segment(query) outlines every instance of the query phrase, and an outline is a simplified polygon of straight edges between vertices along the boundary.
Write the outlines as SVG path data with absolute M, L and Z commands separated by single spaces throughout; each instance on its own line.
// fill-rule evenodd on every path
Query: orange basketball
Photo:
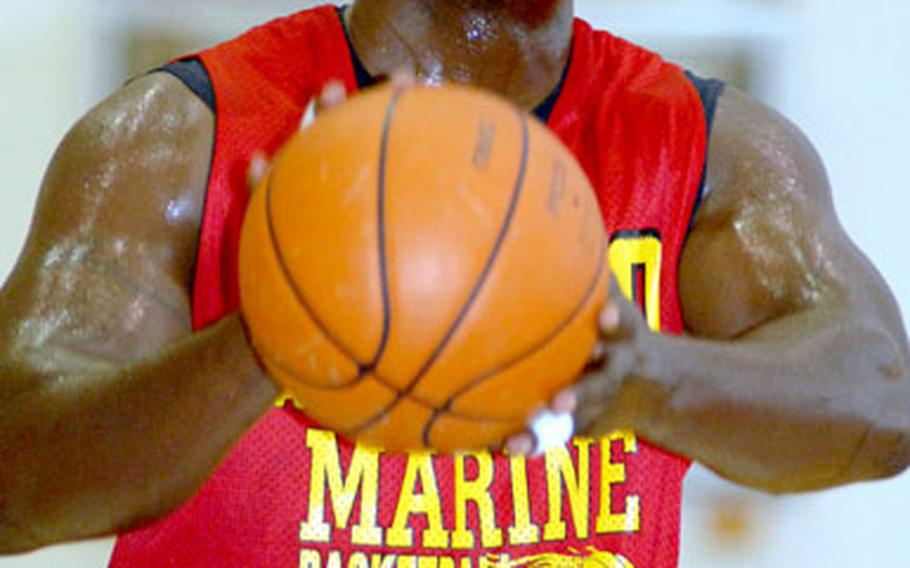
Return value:
M 544 126 L 508 103 L 478 90 L 456 87 L 397 90 L 387 87 L 369 91 L 330 111 L 292 139 L 276 158 L 270 176 L 253 195 L 245 223 L 240 252 L 240 286 L 243 311 L 256 349 L 269 372 L 313 419 L 345 436 L 394 450 L 428 447 L 444 451 L 498 446 L 509 435 L 523 430 L 528 415 L 577 378 L 596 342 L 596 321 L 608 287 L 606 237 L 595 195 L 576 160 Z

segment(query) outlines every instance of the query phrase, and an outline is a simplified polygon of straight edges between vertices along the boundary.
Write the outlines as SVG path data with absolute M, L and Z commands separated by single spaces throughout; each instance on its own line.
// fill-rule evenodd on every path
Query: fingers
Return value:
M 611 297 L 607 301 L 598 318 L 599 337 L 591 352 L 590 358 L 578 382 L 560 392 L 550 401 L 549 408 L 551 415 L 574 417 L 573 431 L 585 432 L 596 424 L 600 426 L 620 383 L 630 375 L 636 364 L 635 350 L 628 347 L 645 325 L 635 304 L 620 297 Z M 539 450 L 542 445 L 535 429 L 536 420 L 530 423 L 530 432 L 512 438 L 507 445 L 508 452 L 523 455 Z M 615 281 L 611 285 L 613 292 L 618 290 Z
M 403 67 L 397 69 L 391 74 L 390 81 L 391 85 L 396 89 L 406 89 L 414 87 L 417 83 L 416 78 L 412 70 Z
M 621 304 L 623 299 L 616 296 L 622 294 L 614 275 L 611 274 L 609 290 L 605 304 L 602 310 L 598 321 L 602 338 L 608 338 L 618 334 L 623 323 L 623 316 Z
M 577 410 L 579 403 L 579 393 L 575 384 L 558 393 L 550 402 L 550 409 L 557 414 L 567 413 L 572 414 Z M 607 346 L 599 340 L 594 347 L 582 375 L 587 375 L 595 372 L 601 369 L 605 366 L 607 357 Z
M 578 397 L 574 387 L 563 391 L 555 396 L 550 405 L 550 409 L 557 414 L 572 414 L 577 410 L 578 404 Z
M 339 106 L 347 100 L 347 91 L 343 82 L 339 80 L 331 80 L 325 84 L 319 96 L 305 114 L 301 124 L 302 129 L 311 123 L 318 114 Z M 413 72 L 406 68 L 400 68 L 391 74 L 389 80 L 392 86 L 397 89 L 407 89 L 416 85 L 416 78 Z
M 619 306 L 613 300 L 609 300 L 599 316 L 599 322 L 601 334 L 605 336 L 610 336 L 614 334 L 619 330 L 621 323 L 621 314 Z
M 582 431 L 595 420 L 600 413 L 598 401 L 604 398 L 604 392 L 611 389 L 608 380 L 593 374 L 601 372 L 608 363 L 608 346 L 604 341 L 598 341 L 593 348 L 590 359 L 584 373 L 586 379 L 560 392 L 550 401 L 549 409 L 536 416 L 529 424 L 529 431 L 512 437 L 507 442 L 505 448 L 510 455 L 527 455 L 538 454 L 567 443 L 578 427 Z M 615 332 L 619 327 L 621 318 L 619 308 L 613 303 L 601 313 L 600 324 L 603 335 Z
M 598 341 L 593 348 L 586 370 L 592 370 L 602 368 L 606 362 L 608 349 L 606 344 L 602 341 Z
M 269 161 L 267 155 L 262 150 L 254 152 L 247 170 L 247 180 L 248 186 L 251 192 L 255 190 L 265 178 L 268 172 L 269 166 Z
M 556 413 L 548 411 L 543 411 L 536 416 L 529 426 L 529 431 L 517 435 L 510 438 L 506 445 L 506 450 L 509 455 L 539 455 L 556 448 L 564 446 L 569 442 L 574 434 L 575 424 L 572 415 L 568 413 Z
M 529 433 L 522 433 L 509 439 L 505 447 L 506 453 L 511 456 L 526 456 L 531 454 L 534 449 L 534 439 Z
M 332 108 L 340 105 L 347 99 L 347 93 L 344 84 L 340 81 L 332 80 L 325 85 L 320 95 L 318 105 L 318 110 L 323 110 Z
M 331 80 L 325 84 L 319 96 L 310 101 L 301 119 L 299 126 L 300 131 L 304 129 L 314 122 L 318 114 L 340 105 L 346 100 L 347 96 L 346 90 L 343 83 L 338 80 Z
M 302 131 L 311 125 L 316 119 L 316 114 L 317 102 L 315 99 L 310 101 L 302 117 L 299 125 L 298 130 Z
M 577 432 L 588 432 L 590 428 L 597 420 L 603 416 L 606 409 L 606 402 L 611 398 L 613 389 L 598 378 L 586 380 L 576 385 L 573 392 L 579 401 L 586 401 L 573 411 Z
M 324 86 L 318 97 L 312 101 L 302 116 L 299 127 L 302 130 L 311 124 L 320 113 L 339 106 L 347 100 L 347 91 L 343 82 L 339 80 L 330 80 Z M 247 182 L 251 192 L 260 184 L 267 174 L 269 167 L 269 159 L 263 151 L 257 151 L 251 159 L 247 172 Z M 416 85 L 416 79 L 412 71 L 401 67 L 391 75 L 390 82 L 395 88 L 404 89 L 410 88 Z

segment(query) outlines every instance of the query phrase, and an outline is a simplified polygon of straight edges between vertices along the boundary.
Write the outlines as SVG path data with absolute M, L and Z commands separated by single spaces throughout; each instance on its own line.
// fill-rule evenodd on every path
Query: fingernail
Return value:
M 251 159 L 248 170 L 248 181 L 249 185 L 254 186 L 258 185 L 267 174 L 268 166 L 268 160 L 264 152 L 260 150 L 254 153 Z
M 329 106 L 333 106 L 342 103 L 346 96 L 346 91 L 344 86 L 340 82 L 332 81 L 324 87 L 321 99 L 323 104 Z
M 397 88 L 408 88 L 414 85 L 415 81 L 413 73 L 410 69 L 402 67 L 397 69 L 392 73 L 391 80 L 392 85 Z
M 620 315 L 617 306 L 611 303 L 601 312 L 600 321 L 600 325 L 603 331 L 607 331 L 608 332 L 616 330 L 619 326 L 620 322 Z
M 553 411 L 557 414 L 573 414 L 577 407 L 577 395 L 572 390 L 560 392 L 553 400 L 551 406 Z
M 306 128 L 316 120 L 317 107 L 319 106 L 316 100 L 314 98 L 309 104 L 301 119 L 299 126 L 299 129 L 302 130 Z
M 506 447 L 506 451 L 509 456 L 525 456 L 530 454 L 533 450 L 533 442 L 530 436 L 526 435 L 520 435 L 512 438 L 508 443 Z

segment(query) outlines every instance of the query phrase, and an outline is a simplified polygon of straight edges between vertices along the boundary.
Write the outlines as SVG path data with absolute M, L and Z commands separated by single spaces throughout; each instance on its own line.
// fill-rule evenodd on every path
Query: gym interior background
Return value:
M 810 135 L 828 165 L 839 213 L 850 233 L 883 272 L 904 309 L 905 317 L 910 316 L 910 254 L 906 231 L 910 215 L 910 172 L 906 140 L 910 129 L 910 38 L 906 33 L 910 4 L 896 0 L 601 0 L 576 0 L 579 14 L 595 24 L 656 49 L 704 75 L 723 77 L 783 111 Z M 80 115 L 123 82 L 173 56 L 230 37 L 256 23 L 313 4 L 304 0 L 37 0 L 33 2 L 5 2 L 0 5 L 0 52 L 5 56 L 0 81 L 0 170 L 4 173 L 0 196 L 0 274 L 6 276 L 24 239 L 42 173 L 63 133 Z M 910 510 L 910 474 L 891 481 L 805 496 L 773 498 L 733 487 L 698 467 L 688 479 L 684 505 L 682 568 L 749 568 L 910 566 L 910 541 L 907 537 L 906 511 Z M 0 568 L 97 568 L 105 565 L 112 546 L 110 540 L 60 547 L 27 556 L 0 560 Z

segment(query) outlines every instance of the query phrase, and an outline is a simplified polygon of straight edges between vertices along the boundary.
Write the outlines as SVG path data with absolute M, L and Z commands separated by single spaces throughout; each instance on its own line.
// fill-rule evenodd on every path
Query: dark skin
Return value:
M 257 365 L 236 313 L 198 335 L 191 332 L 189 290 L 215 124 L 211 112 L 176 79 L 159 73 L 137 80 L 90 112 L 65 138 L 48 169 L 26 247 L 0 298 L 0 552 L 23 551 L 56 542 L 113 533 L 165 515 L 191 497 L 242 434 L 268 410 L 279 391 Z M 720 101 L 710 152 L 710 195 L 699 214 L 683 258 L 680 289 L 688 334 L 681 338 L 652 334 L 627 302 L 615 296 L 604 311 L 600 369 L 552 404 L 575 411 L 583 432 L 595 434 L 626 426 L 671 450 L 698 459 L 728 478 L 768 491 L 802 491 L 897 474 L 910 462 L 910 377 L 906 339 L 895 302 L 880 277 L 839 228 L 821 162 L 803 136 L 783 118 L 731 88 Z M 348 14 L 356 49 L 375 76 L 406 68 L 421 82 L 452 80 L 487 87 L 530 109 L 556 86 L 568 53 L 573 6 L 570 0 L 360 0 Z M 509 444 L 524 450 L 528 440 L 519 435 Z
M 629 303 L 617 298 L 617 309 L 604 312 L 603 371 L 580 385 L 573 400 L 556 402 L 572 408 L 576 400 L 586 401 L 576 412 L 583 429 L 597 433 L 615 427 L 632 427 L 643 436 L 678 453 L 694 457 L 730 480 L 771 492 L 807 491 L 898 474 L 908 466 L 910 419 L 907 341 L 897 304 L 874 268 L 850 240 L 837 221 L 823 164 L 805 137 L 781 116 L 732 89 L 720 101 L 710 149 L 709 196 L 699 213 L 681 262 L 680 286 L 687 336 L 679 337 L 651 334 Z

